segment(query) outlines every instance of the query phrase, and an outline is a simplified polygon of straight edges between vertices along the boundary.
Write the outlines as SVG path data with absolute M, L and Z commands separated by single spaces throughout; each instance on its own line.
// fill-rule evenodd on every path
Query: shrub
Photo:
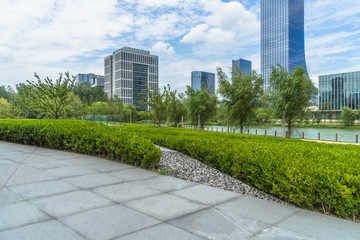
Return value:
M 306 142 L 301 140 L 239 134 L 202 131 L 196 130 L 135 125 L 127 125 L 126 131 L 136 132 L 152 140 L 159 145 L 180 151 L 240 180 L 287 201 L 303 207 L 319 209 L 325 213 L 333 213 L 339 216 L 346 217 L 358 218 L 360 213 L 360 161 L 359 157 L 360 151 L 359 146 L 341 145 L 333 145 L 310 142 Z
M 6 141 L 64 150 L 70 150 L 91 155 L 107 156 L 121 161 L 144 167 L 153 167 L 160 161 L 161 151 L 155 147 L 152 141 L 143 137 L 131 133 L 120 128 L 116 128 L 96 123 L 74 120 L 0 120 L 0 139 Z

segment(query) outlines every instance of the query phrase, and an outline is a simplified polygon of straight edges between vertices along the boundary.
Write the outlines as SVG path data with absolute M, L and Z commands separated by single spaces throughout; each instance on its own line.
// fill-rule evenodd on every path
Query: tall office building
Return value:
M 241 73 L 246 75 L 250 75 L 252 70 L 252 62 L 244 59 L 239 58 L 241 59 L 237 60 L 232 60 L 232 71 L 235 72 L 238 67 L 241 72 Z
M 360 105 L 360 71 L 355 72 L 342 73 L 327 75 L 319 76 L 319 109 L 324 110 L 341 111 L 342 107 L 346 106 L 356 110 L 358 105 Z
M 198 71 L 193 71 L 191 74 L 191 87 L 196 90 L 201 90 L 201 88 L 206 87 L 210 92 L 211 97 L 215 92 L 215 74 L 213 73 Z
M 279 64 L 287 69 L 291 73 L 298 66 L 303 66 L 306 69 L 304 35 L 304 0 L 261 0 L 261 72 L 265 81 L 265 89 L 270 85 L 268 81 L 271 73 L 271 66 L 276 66 Z
M 131 48 L 127 47 L 123 47 L 104 59 L 105 84 L 104 90 L 109 97 L 117 96 L 122 100 L 124 104 L 131 104 L 135 106 L 139 109 L 141 105 L 139 103 L 141 100 L 140 93 L 144 92 L 148 88 L 150 89 L 158 87 L 158 56 L 150 55 L 149 51 Z

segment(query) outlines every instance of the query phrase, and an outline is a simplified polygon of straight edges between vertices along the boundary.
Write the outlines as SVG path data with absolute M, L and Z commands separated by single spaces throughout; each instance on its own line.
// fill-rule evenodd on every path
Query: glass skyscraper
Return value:
M 305 53 L 304 34 L 304 0 L 261 0 L 261 72 L 264 78 L 266 89 L 269 85 L 269 79 L 271 72 L 271 66 L 276 66 L 279 64 L 287 69 L 291 73 L 298 66 L 302 66 L 306 69 Z
M 242 74 L 249 75 L 251 74 L 252 68 L 252 62 L 244 59 L 239 58 L 241 59 L 237 60 L 232 60 L 232 71 L 235 72 L 237 67 L 238 67 Z
M 209 90 L 211 97 L 215 92 L 215 74 L 213 73 L 198 71 L 193 71 L 191 74 L 191 87 L 195 90 L 201 90 L 201 88 L 205 87 Z
M 147 88 L 154 89 L 158 87 L 158 56 L 150 55 L 149 51 L 126 47 L 124 47 L 104 58 L 104 69 L 105 75 L 104 90 L 109 97 L 118 96 L 124 104 L 131 104 L 140 109 L 141 105 L 139 103 L 141 100 L 140 93 L 144 92 Z
M 356 110 L 359 104 L 360 106 L 360 71 L 355 72 L 343 73 L 319 76 L 319 109 L 324 110 L 341 111 L 342 107 L 346 106 Z

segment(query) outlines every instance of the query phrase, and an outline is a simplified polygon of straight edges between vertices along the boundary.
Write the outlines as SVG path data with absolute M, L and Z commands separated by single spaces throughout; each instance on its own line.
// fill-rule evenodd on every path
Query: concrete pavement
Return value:
M 321 239 L 360 239 L 360 224 L 308 211 L 291 206 L 278 204 L 238 194 L 167 176 L 161 176 L 153 172 L 100 158 L 66 152 L 4 142 L 0 142 L 0 182 L 1 186 L 0 197 L 0 239 L 97 239 L 168 239 Z

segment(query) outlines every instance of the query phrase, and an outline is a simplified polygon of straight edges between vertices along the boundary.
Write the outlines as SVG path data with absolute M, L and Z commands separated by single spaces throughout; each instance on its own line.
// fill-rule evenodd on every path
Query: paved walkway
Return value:
M 166 176 L 160 176 L 153 172 L 95 157 L 29 146 L 0 142 L 0 184 L 2 185 L 0 195 L 0 239 L 32 239 L 36 240 L 49 239 L 93 239 L 97 240 L 106 239 L 140 239 L 172 240 L 199 239 L 350 239 L 360 239 L 360 224 L 311 212 L 297 208 L 278 204 Z

